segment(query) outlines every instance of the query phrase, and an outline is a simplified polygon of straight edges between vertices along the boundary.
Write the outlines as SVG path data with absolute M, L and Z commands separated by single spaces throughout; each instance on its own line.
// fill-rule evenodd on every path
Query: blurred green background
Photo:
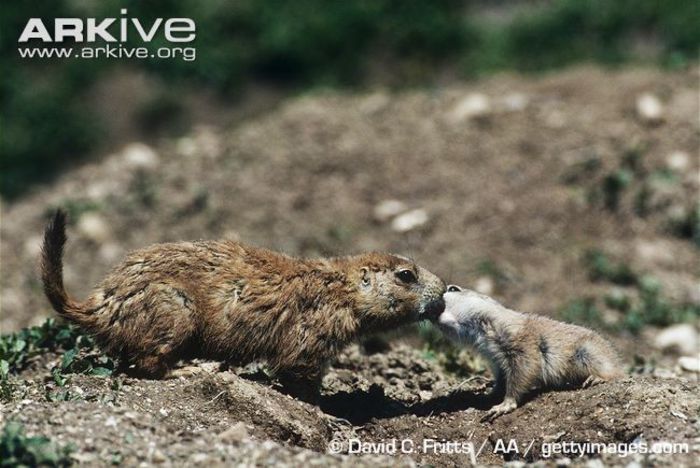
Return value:
M 184 93 L 210 93 L 226 105 L 235 106 L 253 85 L 273 88 L 286 95 L 317 87 L 357 88 L 370 85 L 395 87 L 428 86 L 447 80 L 471 79 L 503 70 L 541 72 L 586 60 L 614 66 L 624 63 L 654 63 L 666 67 L 682 67 L 697 59 L 700 42 L 700 3 L 696 0 L 659 1 L 645 0 L 477 1 L 455 0 L 363 0 L 346 2 L 255 0 L 225 2 L 221 0 L 169 0 L 156 2 L 51 0 L 38 2 L 3 2 L 0 19 L 1 77 L 0 194 L 7 199 L 16 198 L 38 183 L 46 182 L 69 165 L 93 155 L 114 130 L 109 119 L 89 105 L 91 93 L 100 82 L 117 67 L 137 69 L 161 83 L 161 89 L 139 104 L 138 125 L 151 135 L 187 125 L 180 97 Z M 156 17 L 191 17 L 197 24 L 197 60 L 77 60 L 19 59 L 17 40 L 29 17 L 40 17 L 51 22 L 56 17 L 119 17 L 119 8 L 128 8 L 130 17 L 136 17 L 148 25 Z

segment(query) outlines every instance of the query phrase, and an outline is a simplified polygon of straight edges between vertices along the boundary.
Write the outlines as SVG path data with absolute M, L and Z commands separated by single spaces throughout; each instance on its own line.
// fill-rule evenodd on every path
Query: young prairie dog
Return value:
M 324 368 L 341 349 L 362 335 L 386 330 L 425 318 L 435 319 L 444 309 L 445 284 L 441 279 L 405 258 L 383 253 L 368 253 L 356 256 L 310 260 L 300 259 L 231 241 L 210 241 L 157 244 L 131 253 L 111 272 L 83 303 L 68 297 L 63 285 L 62 264 L 66 222 L 65 212 L 58 211 L 45 232 L 41 262 L 44 291 L 55 310 L 63 317 L 77 324 L 95 337 L 108 354 L 118 357 L 125 368 L 142 377 L 162 378 L 178 360 L 199 357 L 239 365 L 264 360 L 290 392 L 307 401 L 316 401 Z
M 617 354 L 611 345 L 597 333 L 587 328 L 557 321 L 538 315 L 521 313 L 508 309 L 490 297 L 451 284 L 444 296 L 446 304 L 445 310 L 438 318 L 438 326 L 452 341 L 470 346 L 487 359 L 495 379 L 494 394 L 505 392 L 504 402 L 490 409 L 483 420 L 491 420 L 516 409 L 522 396 L 534 389 L 580 384 L 585 387 L 613 379 L 623 375 Z

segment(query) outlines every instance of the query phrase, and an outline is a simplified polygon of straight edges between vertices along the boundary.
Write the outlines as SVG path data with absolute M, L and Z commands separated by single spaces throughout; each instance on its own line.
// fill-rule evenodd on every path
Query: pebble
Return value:
M 110 235 L 110 231 L 108 224 L 102 216 L 96 213 L 87 213 L 80 217 L 77 225 L 78 231 L 85 237 L 97 243 L 101 243 L 107 240 Z
M 656 348 L 663 350 L 675 350 L 681 354 L 687 355 L 691 355 L 698 352 L 699 338 L 698 333 L 692 324 L 676 324 L 668 327 L 660 331 L 657 335 L 654 341 Z
M 388 199 L 380 202 L 375 206 L 374 211 L 374 217 L 377 221 L 381 222 L 385 222 L 394 217 L 406 211 L 408 208 L 405 203 L 395 199 Z
M 202 463 L 208 460 L 209 456 L 207 454 L 203 453 L 196 453 L 192 455 L 189 458 L 192 463 L 199 464 L 197 463 Z
M 197 145 L 193 137 L 183 137 L 178 140 L 176 144 L 176 148 L 177 152 L 183 156 L 192 156 L 196 154 L 197 150 Z
M 414 209 L 398 216 L 392 221 L 391 228 L 397 232 L 409 232 L 426 224 L 429 220 L 428 213 L 423 209 Z
M 700 373 L 700 355 L 694 357 L 688 356 L 684 356 L 679 358 L 678 363 L 681 368 L 682 369 L 689 372 Z
M 637 114 L 644 122 L 653 124 L 660 123 L 663 119 L 663 106 L 660 100 L 654 95 L 650 93 L 644 93 L 637 98 L 636 106 Z
M 519 93 L 510 93 L 503 98 L 503 105 L 506 110 L 514 112 L 524 110 L 527 106 L 529 102 L 529 98 L 525 94 Z
M 239 422 L 219 434 L 219 438 L 222 442 L 231 443 L 239 442 L 247 438 L 248 438 L 248 430 L 243 422 Z
M 27 255 L 33 258 L 37 258 L 40 253 L 43 240 L 43 237 L 39 235 L 35 235 L 27 238 L 24 243 L 24 250 Z
M 107 263 L 113 263 L 121 257 L 123 253 L 123 249 L 117 244 L 113 242 L 109 242 L 101 245 L 99 249 L 98 254 L 102 260 L 103 260 Z
M 494 283 L 493 279 L 487 276 L 484 276 L 477 278 L 474 285 L 474 289 L 478 292 L 482 294 L 489 295 L 493 294 L 494 290 Z
M 155 450 L 152 455 L 152 458 L 151 458 L 154 463 L 162 463 L 167 461 L 167 458 L 163 452 L 159 450 Z
M 479 93 L 472 93 L 460 100 L 450 113 L 450 120 L 457 123 L 462 122 L 466 120 L 486 117 L 488 115 L 492 112 L 492 108 L 490 100 L 486 95 Z
M 97 456 L 98 455 L 89 453 L 80 452 L 78 453 L 71 453 L 70 458 L 80 463 L 89 464 L 93 463 L 97 460 Z
M 690 161 L 690 157 L 686 152 L 680 151 L 675 151 L 669 155 L 666 159 L 666 164 L 669 169 L 679 172 L 685 171 L 689 167 Z
M 386 93 L 382 92 L 376 92 L 364 98 L 359 104 L 360 110 L 363 114 L 371 115 L 381 111 L 387 107 L 390 102 L 390 97 Z
M 137 169 L 151 169 L 156 168 L 159 164 L 159 156 L 151 147 L 142 143 L 131 143 L 124 148 L 123 153 L 123 157 L 126 164 L 130 167 Z

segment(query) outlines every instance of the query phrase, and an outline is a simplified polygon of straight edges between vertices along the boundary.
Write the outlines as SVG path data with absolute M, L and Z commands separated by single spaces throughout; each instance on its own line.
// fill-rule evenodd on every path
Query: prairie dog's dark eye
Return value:
M 447 289 L 448 292 L 460 292 L 461 290 L 462 289 L 458 286 L 454 285 L 449 285 Z
M 408 269 L 404 269 L 397 272 L 396 271 L 396 276 L 403 282 L 408 283 L 412 283 L 417 281 L 417 280 L 416 276 L 412 270 Z

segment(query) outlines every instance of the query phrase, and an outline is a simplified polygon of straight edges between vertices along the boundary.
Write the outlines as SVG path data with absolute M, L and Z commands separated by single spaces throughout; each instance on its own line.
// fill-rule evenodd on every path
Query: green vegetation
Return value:
M 57 322 L 53 319 L 48 319 L 40 326 L 29 327 L 14 333 L 0 336 L 0 367 L 5 366 L 9 372 L 18 372 L 25 368 L 31 358 L 43 353 L 53 351 L 84 348 L 92 348 L 94 344 L 90 338 L 81 334 L 75 326 Z
M 173 90 L 157 95 L 141 109 L 137 119 L 146 130 L 181 126 L 181 104 L 177 98 L 180 89 L 209 88 L 224 98 L 235 98 L 254 80 L 296 90 L 312 86 L 358 86 L 377 79 L 391 85 L 429 84 L 447 68 L 466 78 L 500 70 L 539 71 L 590 60 L 611 64 L 634 60 L 654 60 L 677 67 L 696 59 L 700 40 L 700 8 L 694 0 L 663 2 L 648 0 L 565 0 L 526 8 L 518 4 L 514 19 L 501 23 L 485 21 L 477 15 L 479 6 L 466 0 L 439 0 L 435 1 L 359 0 L 347 2 L 252 0 L 233 2 L 182 0 L 144 2 L 108 0 L 100 2 L 75 2 L 56 0 L 38 5 L 26 2 L 4 2 L 0 19 L 0 64 L 4 72 L 0 78 L 0 90 L 3 133 L 0 143 L 0 193 L 7 197 L 18 196 L 32 184 L 47 180 L 67 165 L 88 154 L 105 133 L 106 123 L 92 116 L 87 97 L 92 86 L 118 65 L 141 69 Z M 149 25 L 156 17 L 192 17 L 197 25 L 197 60 L 77 60 L 20 59 L 16 41 L 28 18 L 38 16 L 48 20 L 58 17 L 116 17 L 125 6 L 130 15 Z M 636 56 L 632 45 L 641 37 L 654 37 L 655 57 Z M 158 48 L 167 44 L 158 36 L 148 47 Z M 610 179 L 611 191 L 619 190 L 620 180 Z M 132 38 L 126 46 L 142 46 Z
M 32 467 L 37 466 L 66 467 L 72 464 L 70 454 L 74 449 L 70 446 L 60 447 L 44 437 L 27 437 L 21 425 L 14 422 L 7 422 L 0 436 L 0 467 Z
M 479 356 L 473 353 L 466 348 L 458 347 L 451 343 L 434 325 L 426 323 L 422 323 L 418 325 L 418 333 L 423 342 L 423 350 L 424 356 L 428 359 L 437 361 L 447 372 L 463 377 L 469 377 L 474 375 L 483 373 L 486 369 L 485 365 Z
M 55 382 L 62 387 L 66 382 L 65 375 L 76 373 L 104 376 L 111 375 L 116 367 L 113 360 L 98 353 L 93 340 L 87 336 L 80 333 L 78 327 L 57 322 L 53 319 L 49 319 L 40 326 L 26 328 L 12 334 L 0 336 L 0 399 L 5 400 L 12 398 L 14 387 L 11 374 L 17 373 L 26 368 L 34 357 L 49 352 L 64 352 L 61 363 L 54 368 L 51 373 Z
M 599 250 L 591 250 L 584 255 L 584 263 L 592 280 L 631 287 L 626 291 L 614 290 L 600 299 L 592 297 L 573 300 L 564 306 L 560 312 L 561 318 L 566 321 L 589 325 L 598 328 L 607 328 L 613 331 L 626 330 L 636 334 L 646 325 L 663 326 L 694 320 L 700 317 L 700 306 L 693 304 L 675 304 L 664 297 L 661 286 L 654 278 L 638 274 L 625 264 L 611 260 L 606 254 Z M 601 309 L 602 305 L 623 314 L 621 320 L 613 325 L 605 323 Z
M 669 230 L 675 235 L 679 237 L 691 240 L 698 247 L 700 247 L 700 202 L 696 202 L 692 206 L 688 208 L 678 217 L 672 217 L 669 221 Z
M 593 249 L 586 252 L 584 256 L 584 263 L 588 271 L 590 279 L 594 281 L 605 281 L 621 285 L 633 285 L 637 283 L 638 277 L 627 264 L 620 262 L 614 262 L 605 254 L 601 250 Z
M 604 327 L 601 313 L 599 309 L 596 305 L 596 299 L 589 297 L 580 299 L 576 299 L 570 302 L 563 307 L 560 313 L 560 317 L 567 322 L 583 324 L 592 326 L 596 328 L 600 328 Z

